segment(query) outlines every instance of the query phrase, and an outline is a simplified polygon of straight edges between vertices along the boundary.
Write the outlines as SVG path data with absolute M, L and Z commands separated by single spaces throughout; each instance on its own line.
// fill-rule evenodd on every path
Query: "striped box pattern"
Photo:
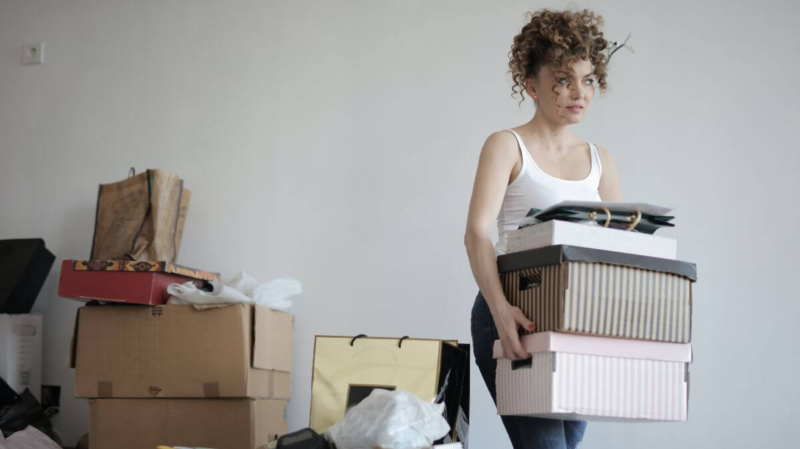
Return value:
M 564 419 L 603 419 L 624 421 L 637 420 L 686 421 L 688 410 L 688 363 L 677 361 L 666 361 L 611 357 L 595 355 L 551 352 L 535 353 L 530 367 L 512 369 L 512 361 L 506 359 L 498 360 L 497 379 L 498 412 L 502 415 L 520 415 Z
M 691 279 L 675 274 L 632 267 L 595 262 L 567 262 L 559 264 L 521 269 L 501 274 L 501 282 L 507 298 L 511 304 L 520 308 L 529 319 L 536 323 L 536 332 L 551 331 L 571 332 L 647 340 L 686 343 L 691 340 Z

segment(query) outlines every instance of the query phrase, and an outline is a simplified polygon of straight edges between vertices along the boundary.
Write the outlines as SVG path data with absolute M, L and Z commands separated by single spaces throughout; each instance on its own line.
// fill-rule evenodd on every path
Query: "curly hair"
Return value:
M 571 79 L 569 69 L 572 64 L 579 60 L 588 60 L 592 63 L 599 88 L 601 92 L 607 91 L 606 74 L 608 60 L 605 51 L 610 47 L 600 28 L 603 23 L 603 17 L 588 10 L 576 11 L 555 11 L 547 9 L 542 9 L 526 15 L 531 19 L 514 38 L 514 42 L 509 53 L 509 66 L 513 81 L 512 98 L 519 94 L 521 98 L 520 103 L 525 99 L 525 79 L 536 77 L 543 66 L 551 67 L 556 79 L 563 78 Z

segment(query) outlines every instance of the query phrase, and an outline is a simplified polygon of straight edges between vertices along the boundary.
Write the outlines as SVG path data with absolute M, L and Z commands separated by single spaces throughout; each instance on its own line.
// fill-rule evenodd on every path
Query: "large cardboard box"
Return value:
M 38 315 L 8 315 L 2 314 L 0 318 L 0 378 L 4 379 L 8 385 L 18 393 L 28 388 L 37 400 L 41 400 L 42 364 L 42 317 Z
M 592 225 L 555 220 L 549 221 L 509 232 L 506 252 L 511 253 L 557 245 L 566 245 L 575 246 L 668 259 L 677 259 L 677 241 L 671 238 Z
M 292 315 L 260 306 L 236 304 L 200 311 L 189 305 L 168 305 L 151 307 L 114 305 L 81 307 L 78 311 L 73 342 L 72 364 L 76 369 L 76 397 L 95 398 L 209 398 L 223 397 L 288 399 L 290 395 L 290 381 L 293 321 Z
M 571 246 L 561 245 L 498 256 L 498 268 L 504 293 L 511 304 L 520 308 L 536 325 L 534 332 L 555 331 L 570 332 L 637 339 L 686 343 L 691 339 L 692 284 L 696 279 L 696 267 L 693 263 Z
M 210 448 L 219 449 L 261 449 L 287 432 L 286 401 L 238 399 L 90 399 L 90 448 L 95 449 L 154 449 L 160 445 Z
M 201 285 L 209 281 L 217 281 L 219 276 L 215 273 L 185 267 L 161 261 L 133 261 L 75 260 L 67 259 L 62 262 L 58 292 L 59 296 L 86 301 L 99 301 L 151 305 L 165 304 L 169 298 L 167 287 L 173 283 L 194 282 Z
M 495 344 L 495 357 L 499 359 L 497 366 L 497 406 L 499 414 L 575 420 L 626 421 L 637 420 L 686 421 L 688 416 L 689 366 L 692 357 L 691 344 L 669 343 L 546 332 L 522 337 L 521 344 L 534 357 L 526 361 L 512 361 L 505 358 L 498 340 Z

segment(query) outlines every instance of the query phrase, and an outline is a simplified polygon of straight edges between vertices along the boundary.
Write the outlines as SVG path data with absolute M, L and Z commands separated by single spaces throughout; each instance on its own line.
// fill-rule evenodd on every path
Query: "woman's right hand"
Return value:
M 530 358 L 531 356 L 522 346 L 519 338 L 518 327 L 522 327 L 528 330 L 533 330 L 535 327 L 534 323 L 530 321 L 518 307 L 513 306 L 504 300 L 503 305 L 496 312 L 493 317 L 505 356 L 512 360 L 517 360 Z

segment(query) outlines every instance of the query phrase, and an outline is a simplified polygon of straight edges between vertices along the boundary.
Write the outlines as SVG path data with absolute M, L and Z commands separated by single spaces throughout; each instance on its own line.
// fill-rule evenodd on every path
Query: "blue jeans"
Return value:
M 587 424 L 583 421 L 556 420 L 521 416 L 500 416 L 512 443 L 513 449 L 576 449 L 582 440 Z M 493 399 L 496 404 L 496 387 L 495 382 L 497 362 L 492 357 L 493 342 L 499 338 L 497 330 L 487 303 L 483 296 L 479 293 L 472 308 L 471 329 L 475 359 L 484 380 Z

